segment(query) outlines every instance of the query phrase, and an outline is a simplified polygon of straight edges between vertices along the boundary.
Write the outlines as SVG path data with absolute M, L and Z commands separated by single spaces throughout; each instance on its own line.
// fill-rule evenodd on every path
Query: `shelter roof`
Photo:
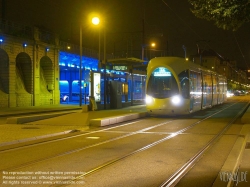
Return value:
M 144 62 L 145 61 L 137 58 L 133 58 L 133 57 L 131 58 L 124 58 L 112 59 L 108 59 L 107 62 L 112 64 L 123 65 L 132 66 L 130 65 L 134 66 L 139 65 L 143 65 Z

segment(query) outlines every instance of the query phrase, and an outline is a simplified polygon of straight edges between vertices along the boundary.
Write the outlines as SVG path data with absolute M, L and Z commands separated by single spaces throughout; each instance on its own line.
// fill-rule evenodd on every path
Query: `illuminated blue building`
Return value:
M 123 101 L 123 104 L 133 104 L 133 101 L 143 100 L 145 96 L 145 71 L 138 71 L 134 65 L 143 64 L 137 59 L 114 59 L 114 57 L 107 55 L 106 70 L 98 68 L 98 56 L 96 51 L 88 49 L 83 49 L 82 64 L 82 83 L 79 82 L 80 66 L 79 46 L 72 46 L 69 50 L 68 44 L 59 40 L 58 36 L 52 33 L 42 31 L 35 27 L 23 27 L 10 24 L 4 22 L 0 36 L 0 107 L 22 107 L 48 105 L 56 105 L 63 101 L 79 104 L 80 88 L 82 93 L 83 103 L 88 102 L 88 97 L 90 94 L 90 72 L 94 72 L 99 75 L 100 81 L 98 86 L 94 85 L 99 91 L 100 104 L 104 102 L 104 75 L 106 75 L 106 86 L 107 108 L 109 108 L 109 104 L 112 99 L 112 89 L 110 89 L 114 82 L 119 82 L 117 89 L 113 91 L 120 97 L 119 101 Z M 18 30 L 17 35 L 13 35 L 12 30 Z
M 132 71 L 138 72 L 132 74 L 127 67 L 132 63 L 136 64 L 137 60 L 141 65 L 141 61 L 139 59 L 131 58 L 126 59 L 114 59 L 108 60 L 107 65 L 106 73 L 107 91 L 106 89 L 107 97 L 107 104 L 109 104 L 112 99 L 110 91 L 113 89 L 107 88 L 115 81 L 120 82 L 122 91 L 121 92 L 121 99 L 123 103 L 133 104 L 133 100 L 140 101 L 144 100 L 145 94 L 145 72 L 129 69 Z M 80 65 L 79 67 L 80 55 L 74 54 L 64 51 L 60 51 L 59 63 L 60 69 L 60 91 L 62 95 L 69 95 L 69 101 L 74 103 L 78 103 L 79 101 L 80 86 L 79 79 Z M 90 71 L 95 72 L 101 72 L 101 102 L 103 105 L 104 99 L 104 69 L 98 69 L 98 62 L 97 58 L 84 56 L 82 58 L 82 84 L 81 84 L 83 103 L 88 103 L 89 96 L 91 95 L 90 86 Z M 124 67 L 118 70 L 114 70 L 114 67 Z

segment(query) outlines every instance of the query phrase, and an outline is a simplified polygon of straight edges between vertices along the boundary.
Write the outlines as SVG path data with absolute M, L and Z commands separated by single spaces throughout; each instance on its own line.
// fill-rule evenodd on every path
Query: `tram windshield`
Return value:
M 167 68 L 163 67 L 157 67 L 152 73 L 149 78 L 147 88 L 147 94 L 153 97 L 158 98 L 166 98 L 179 94 L 178 86 L 176 81 L 174 77 L 170 71 Z

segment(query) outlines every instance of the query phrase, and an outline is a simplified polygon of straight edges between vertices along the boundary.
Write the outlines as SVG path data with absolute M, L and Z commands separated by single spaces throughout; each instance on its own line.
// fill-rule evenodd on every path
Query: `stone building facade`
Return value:
M 49 33 L 42 32 L 37 28 L 33 28 L 29 34 L 19 37 L 19 35 L 13 35 L 5 34 L 5 30 L 1 30 L 0 35 L 0 107 L 22 107 L 58 104 L 60 103 L 59 78 L 59 42 L 58 37 Z

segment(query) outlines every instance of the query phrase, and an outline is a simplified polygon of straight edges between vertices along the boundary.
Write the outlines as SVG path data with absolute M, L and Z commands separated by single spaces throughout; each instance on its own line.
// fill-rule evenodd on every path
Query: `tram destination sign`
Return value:
M 159 76 L 157 77 L 164 76 L 171 76 L 171 72 L 166 68 L 162 67 L 158 67 L 160 68 L 155 69 L 154 73 L 153 71 L 154 76 Z

